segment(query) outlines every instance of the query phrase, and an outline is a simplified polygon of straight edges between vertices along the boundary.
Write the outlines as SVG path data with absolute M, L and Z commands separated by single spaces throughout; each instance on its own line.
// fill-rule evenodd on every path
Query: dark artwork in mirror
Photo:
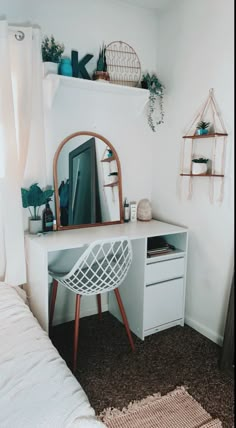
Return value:
M 116 151 L 109 141 L 100 135 L 95 133 L 85 131 L 75 133 L 64 139 L 60 145 L 54 157 L 54 179 L 55 193 L 56 213 L 58 229 L 64 229 L 102 225 L 122 222 L 122 200 L 121 177 L 120 163 Z

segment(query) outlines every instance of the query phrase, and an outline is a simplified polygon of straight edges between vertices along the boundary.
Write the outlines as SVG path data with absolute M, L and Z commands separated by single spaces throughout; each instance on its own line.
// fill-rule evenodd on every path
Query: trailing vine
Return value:
M 164 123 L 164 112 L 163 103 L 164 87 L 159 80 L 155 74 L 151 75 L 148 73 L 143 75 L 141 83 L 142 87 L 149 90 L 149 94 L 148 115 L 148 123 L 153 132 L 157 131 L 156 130 L 156 126 L 161 125 L 159 124 Z M 154 120 L 154 116 L 156 108 L 156 103 L 159 102 L 160 113 L 160 117 L 159 120 Z

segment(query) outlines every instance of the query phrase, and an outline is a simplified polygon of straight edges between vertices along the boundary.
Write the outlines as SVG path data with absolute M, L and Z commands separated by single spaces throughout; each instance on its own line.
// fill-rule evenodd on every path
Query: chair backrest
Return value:
M 118 287 L 124 280 L 127 274 L 132 261 L 132 247 L 130 241 L 127 237 L 121 237 L 110 239 L 93 241 L 80 257 L 69 273 L 62 277 L 58 278 L 59 282 L 76 293 L 82 295 L 89 295 L 100 294 L 104 292 L 110 291 Z

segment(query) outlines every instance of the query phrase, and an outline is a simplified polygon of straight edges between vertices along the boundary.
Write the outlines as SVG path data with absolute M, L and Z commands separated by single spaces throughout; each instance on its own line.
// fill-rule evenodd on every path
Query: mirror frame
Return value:
M 109 225 L 116 224 L 120 224 L 124 222 L 123 218 L 122 201 L 122 189 L 121 168 L 119 158 L 115 149 L 113 145 L 104 137 L 100 134 L 88 131 L 80 131 L 71 134 L 64 139 L 63 139 L 55 153 L 53 161 L 53 172 L 54 188 L 55 206 L 56 216 L 57 230 L 66 230 L 92 227 Z M 58 185 L 57 166 L 58 158 L 62 149 L 67 142 L 73 138 L 79 136 L 88 136 L 98 138 L 104 142 L 112 151 L 114 156 L 117 163 L 118 181 L 119 200 L 120 208 L 120 220 L 98 223 L 75 225 L 62 226 L 60 219 L 60 201 L 59 196 Z

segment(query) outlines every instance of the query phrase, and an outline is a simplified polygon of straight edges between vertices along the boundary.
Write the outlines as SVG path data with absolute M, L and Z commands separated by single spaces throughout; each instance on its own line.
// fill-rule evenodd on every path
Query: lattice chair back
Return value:
M 127 237 L 120 237 L 111 239 L 94 241 L 85 251 L 75 264 L 69 273 L 63 276 L 58 274 L 53 273 L 53 276 L 57 281 L 77 294 L 84 295 L 94 295 L 99 294 L 113 290 L 118 287 L 124 280 L 127 274 L 132 261 L 132 249 L 130 241 Z

